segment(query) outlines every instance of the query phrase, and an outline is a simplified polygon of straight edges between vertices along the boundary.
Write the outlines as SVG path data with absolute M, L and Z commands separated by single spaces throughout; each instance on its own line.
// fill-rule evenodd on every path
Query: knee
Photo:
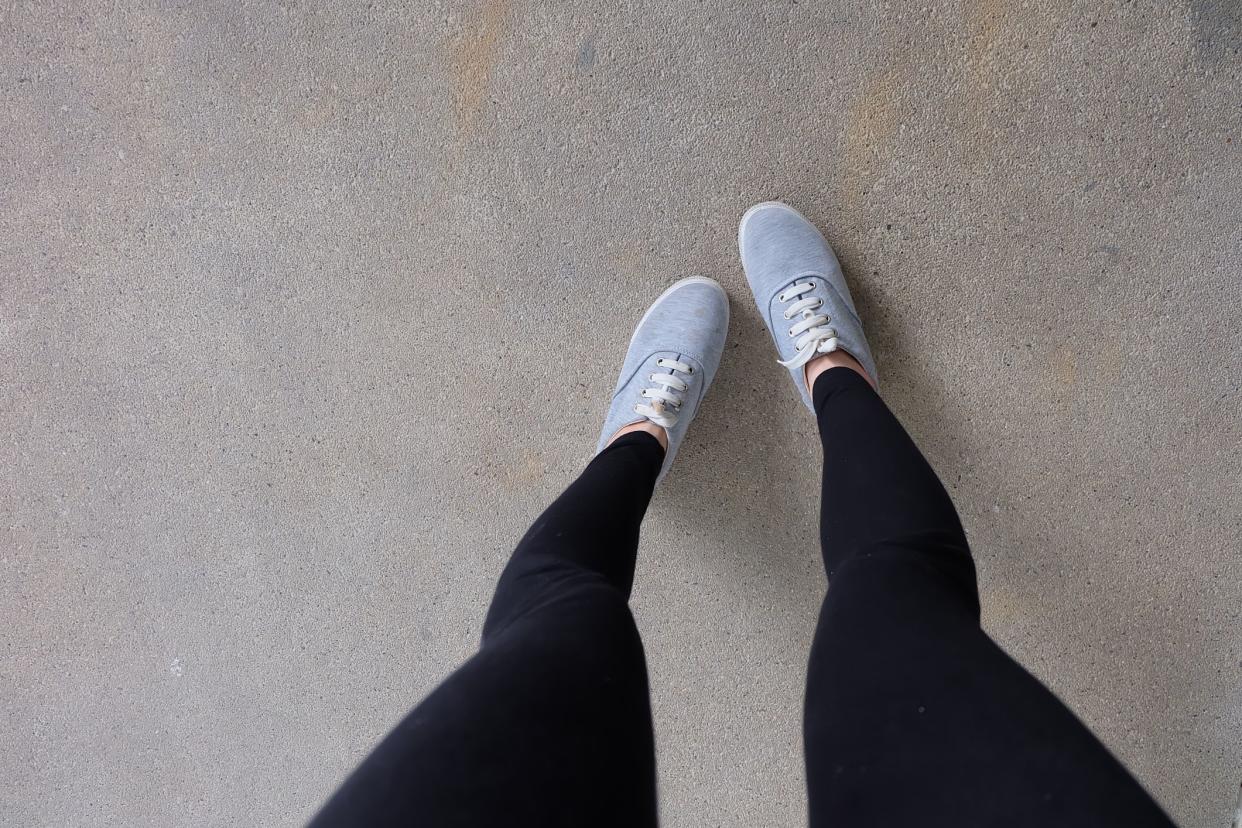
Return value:
M 598 572 L 564 564 L 559 558 L 552 557 L 544 561 L 528 560 L 522 568 L 507 570 L 501 579 L 487 615 L 483 635 L 484 643 L 518 623 L 547 629 L 560 628 L 566 641 L 581 635 L 592 640 L 622 643 L 638 641 L 638 633 L 624 593 Z
M 914 619 L 924 616 L 930 610 L 967 615 L 977 625 L 980 611 L 975 567 L 964 538 L 939 533 L 902 538 L 891 538 L 863 549 L 843 563 L 831 576 L 826 610 L 832 607 L 853 615 L 856 611 L 881 612 Z
M 535 674 L 557 676 L 562 689 L 599 694 L 604 697 L 628 697 L 647 688 L 645 656 L 639 632 L 624 596 L 609 584 L 584 582 L 557 591 L 509 618 L 493 623 L 485 630 L 482 653 L 509 657 L 518 653 L 525 670 Z

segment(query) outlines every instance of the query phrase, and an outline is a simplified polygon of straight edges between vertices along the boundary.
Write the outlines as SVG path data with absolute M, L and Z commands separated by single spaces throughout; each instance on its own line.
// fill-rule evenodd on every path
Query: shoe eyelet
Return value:
M 788 332 L 788 334 L 791 338 L 792 337 L 795 335 L 792 329 L 791 328 Z
M 782 303 L 787 301 L 784 293 L 782 293 L 777 295 L 777 301 Z
M 693 366 L 688 366 L 687 374 L 693 374 L 694 372 Z

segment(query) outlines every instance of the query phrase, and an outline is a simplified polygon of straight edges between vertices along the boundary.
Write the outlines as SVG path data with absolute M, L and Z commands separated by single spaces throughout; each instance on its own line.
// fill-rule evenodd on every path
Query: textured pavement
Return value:
M 872 336 L 884 393 L 954 494 L 978 560 L 986 629 L 1090 724 L 1184 827 L 1226 826 L 1242 773 L 1242 8 L 1233 0 L 726 2 L 9 2 L 0 2 L 0 686 L 4 825 L 264 825 L 302 822 L 385 730 L 475 647 L 490 590 L 513 542 L 587 459 L 633 323 L 664 286 L 689 273 L 717 277 L 733 297 L 733 327 L 719 377 L 646 521 L 634 605 L 648 649 L 658 733 L 662 817 L 666 826 L 799 826 L 806 816 L 799 733 L 804 662 L 824 582 L 817 555 L 818 450 L 808 417 L 774 358 L 735 256 L 735 221 L 751 202 L 782 197 L 819 223 L 838 250 Z

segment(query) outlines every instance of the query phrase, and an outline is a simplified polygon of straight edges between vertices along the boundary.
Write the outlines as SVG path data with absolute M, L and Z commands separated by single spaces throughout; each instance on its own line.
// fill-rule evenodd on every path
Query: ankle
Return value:
M 808 392 L 813 393 L 815 381 L 821 373 L 836 367 L 845 367 L 853 370 L 864 378 L 874 389 L 878 390 L 876 384 L 857 360 L 846 351 L 839 349 L 818 357 L 807 363 L 805 367 L 805 375 Z
M 665 429 L 647 420 L 632 423 L 621 428 L 610 438 L 607 445 L 610 445 L 623 435 L 635 432 L 645 432 L 655 437 L 663 449 L 667 452 L 668 448 L 668 437 Z

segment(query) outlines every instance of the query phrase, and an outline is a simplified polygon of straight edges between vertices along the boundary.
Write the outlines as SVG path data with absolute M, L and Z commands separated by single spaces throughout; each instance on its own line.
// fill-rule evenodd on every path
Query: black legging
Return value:
M 867 382 L 851 369 L 835 368 L 818 377 L 813 394 L 825 456 L 820 538 L 830 582 L 809 660 L 804 733 L 811 826 L 1171 826 L 1153 800 L 1071 712 L 981 631 L 974 568 L 963 531 L 947 493 L 908 435 Z M 628 604 L 642 519 L 662 460 L 662 448 L 649 434 L 624 435 L 596 458 L 526 533 L 502 575 L 485 622 L 481 649 L 409 714 L 348 779 L 313 824 L 395 824 L 429 826 L 651 826 L 657 819 L 654 744 L 644 652 Z

